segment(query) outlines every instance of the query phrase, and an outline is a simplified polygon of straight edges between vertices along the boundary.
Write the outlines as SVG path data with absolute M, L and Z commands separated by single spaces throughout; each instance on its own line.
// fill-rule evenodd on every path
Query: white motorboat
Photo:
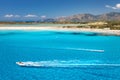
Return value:
M 16 62 L 16 64 L 23 67 L 28 67 L 26 66 L 31 67 L 42 67 L 42 65 L 36 63 L 30 62 Z
M 24 62 L 16 62 L 17 65 L 22 66 L 26 66 Z

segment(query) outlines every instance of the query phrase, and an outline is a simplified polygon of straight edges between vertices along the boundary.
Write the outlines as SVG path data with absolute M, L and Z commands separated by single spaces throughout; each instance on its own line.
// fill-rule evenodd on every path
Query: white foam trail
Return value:
M 79 48 L 67 48 L 65 49 L 77 50 L 87 51 L 96 52 L 104 52 L 104 50 L 93 49 L 89 49 Z
M 103 53 L 104 51 L 105 50 L 93 49 L 79 48 L 50 48 L 53 49 L 57 49 L 70 50 L 75 50 L 84 51 L 95 52 L 99 52 Z
M 16 65 L 17 64 L 20 66 L 31 67 L 99 67 L 97 66 L 104 67 L 120 67 L 120 64 L 109 64 L 101 63 L 101 62 L 97 60 L 93 61 L 95 60 L 91 61 L 81 61 L 77 60 L 65 61 L 59 61 L 56 60 L 52 61 L 46 61 L 32 62 L 33 61 L 22 62 L 22 65 L 17 63 L 16 61 Z

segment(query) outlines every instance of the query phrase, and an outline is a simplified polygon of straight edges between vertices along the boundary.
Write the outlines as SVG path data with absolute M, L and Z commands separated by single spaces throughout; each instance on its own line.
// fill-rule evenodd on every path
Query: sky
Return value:
M 87 13 L 98 15 L 99 14 L 110 12 L 120 12 L 120 0 L 0 0 L 0 20 L 28 20 L 32 20 L 37 19 L 35 20 L 42 18 L 53 18 L 65 16 L 68 16 L 76 14 L 80 14 Z

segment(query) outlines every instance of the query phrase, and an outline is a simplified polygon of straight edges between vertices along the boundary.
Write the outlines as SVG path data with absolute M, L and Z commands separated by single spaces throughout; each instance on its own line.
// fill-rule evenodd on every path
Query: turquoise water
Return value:
M 120 46 L 119 48 L 120 42 L 120 36 L 108 36 L 102 35 L 95 33 L 84 32 L 80 33 L 72 32 L 68 32 L 48 31 L 0 31 L 0 80 L 120 80 Z M 17 61 L 30 62 L 33 64 L 44 64 L 44 66 L 42 67 L 33 67 L 35 66 L 29 67 L 21 67 L 17 65 L 16 64 Z M 92 64 L 92 66 L 88 65 L 83 65 L 86 64 Z M 100 64 L 104 66 L 99 66 L 96 64 Z M 104 64 L 109 64 L 105 67 Z M 104 52 L 99 52 L 99 50 L 101 50 Z
M 33 26 L 38 27 L 54 27 L 58 26 L 56 27 L 67 26 L 75 26 L 86 25 L 84 24 L 46 24 L 42 23 L 38 24 L 37 23 L 33 24 L 1 24 L 0 26 L 10 26 L 8 27 L 12 26 L 10 27 L 17 26 L 21 26 L 19 27 L 27 26 L 25 27 L 29 26 L 28 27 L 32 26 L 33 28 Z

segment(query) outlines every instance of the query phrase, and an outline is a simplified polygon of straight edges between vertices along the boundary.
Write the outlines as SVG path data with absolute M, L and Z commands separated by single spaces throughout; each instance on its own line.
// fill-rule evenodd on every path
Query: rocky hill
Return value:
M 93 21 L 102 21 L 100 20 L 107 21 L 116 21 L 114 20 L 120 21 L 120 13 L 118 12 L 109 12 L 111 13 L 107 13 L 99 15 L 87 14 L 79 14 L 66 17 L 61 17 L 56 19 L 56 21 L 60 21 L 61 22 L 65 21 L 76 22 L 80 22 Z

